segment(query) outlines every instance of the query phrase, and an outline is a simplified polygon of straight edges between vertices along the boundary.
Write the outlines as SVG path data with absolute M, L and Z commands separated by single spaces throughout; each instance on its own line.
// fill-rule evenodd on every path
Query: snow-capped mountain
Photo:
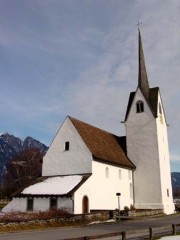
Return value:
M 19 138 L 14 136 L 7 133 L 4 133 L 0 135 L 0 180 L 1 180 L 4 173 L 5 170 L 6 172 L 6 167 L 9 161 L 14 157 L 20 152 L 24 150 L 35 148 L 41 149 L 40 150 L 44 155 L 48 148 L 47 146 L 35 139 L 31 137 L 27 137 L 23 140 L 22 140 Z

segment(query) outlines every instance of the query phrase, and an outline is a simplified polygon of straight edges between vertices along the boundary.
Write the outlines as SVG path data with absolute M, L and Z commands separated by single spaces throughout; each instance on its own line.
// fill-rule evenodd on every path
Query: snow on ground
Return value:
M 102 223 L 106 223 L 117 222 L 113 219 L 109 219 L 111 220 L 101 221 L 97 221 L 91 222 L 87 225 L 90 225 Z
M 20 193 L 24 194 L 28 194 L 41 195 L 45 194 L 52 195 L 60 195 L 65 194 L 72 190 L 76 185 L 80 183 L 83 177 L 78 175 L 73 175 L 75 176 L 67 176 L 61 177 L 63 176 L 54 177 L 50 177 L 47 179 L 43 181 L 30 186 L 25 189 Z
M 163 237 L 159 240 L 180 240 L 180 235 L 178 236 L 173 236 Z

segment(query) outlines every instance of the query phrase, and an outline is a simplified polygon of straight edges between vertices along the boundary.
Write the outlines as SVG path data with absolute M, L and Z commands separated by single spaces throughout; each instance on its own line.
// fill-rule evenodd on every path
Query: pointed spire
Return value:
M 142 43 L 141 34 L 139 29 L 138 27 L 139 35 L 139 66 L 138 83 L 138 87 L 139 87 L 146 98 L 147 100 L 149 96 L 149 85 L 146 69 L 144 56 Z

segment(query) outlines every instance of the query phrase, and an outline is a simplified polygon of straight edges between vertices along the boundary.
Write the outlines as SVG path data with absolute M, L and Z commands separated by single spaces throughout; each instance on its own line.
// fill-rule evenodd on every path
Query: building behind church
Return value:
M 140 31 L 139 32 L 139 66 L 138 85 L 136 91 L 130 93 L 129 100 L 125 117 L 124 122 L 126 130 L 126 136 L 120 137 L 71 117 L 68 116 L 60 127 L 51 144 L 43 160 L 42 177 L 37 182 L 26 188 L 18 192 L 13 199 L 3 210 L 4 212 L 17 211 L 26 211 L 30 210 L 39 211 L 45 211 L 56 208 L 66 208 L 69 212 L 77 214 L 88 213 L 93 211 L 114 210 L 119 207 L 117 201 L 117 194 L 120 194 L 120 205 L 121 211 L 126 206 L 130 208 L 132 206 L 138 209 L 162 209 L 166 214 L 170 214 L 174 212 L 174 206 L 172 196 L 167 128 L 167 122 L 161 97 L 159 87 L 150 88 L 146 68 Z

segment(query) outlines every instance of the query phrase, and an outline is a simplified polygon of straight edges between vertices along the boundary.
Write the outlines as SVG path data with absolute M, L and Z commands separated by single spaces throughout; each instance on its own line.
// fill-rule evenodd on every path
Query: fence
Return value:
M 172 225 L 167 225 L 159 227 L 150 227 L 147 229 L 140 230 L 136 230 L 136 237 L 133 237 L 134 234 L 131 232 L 126 231 L 118 232 L 111 233 L 91 236 L 87 236 L 75 238 L 62 239 L 65 240 L 83 240 L 100 239 L 107 238 L 108 240 L 108 237 L 113 237 L 117 236 L 119 240 L 126 240 L 135 238 L 138 239 L 152 239 L 155 237 L 161 237 L 169 235 L 176 235 L 179 230 L 180 232 L 180 224 L 170 224 Z

